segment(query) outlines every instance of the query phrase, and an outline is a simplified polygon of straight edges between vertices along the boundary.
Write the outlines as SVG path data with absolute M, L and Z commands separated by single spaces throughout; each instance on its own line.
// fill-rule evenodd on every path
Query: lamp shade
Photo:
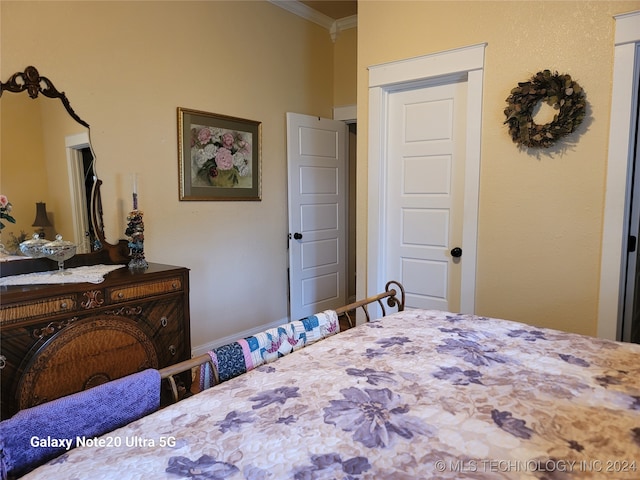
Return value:
M 42 202 L 36 202 L 36 216 L 34 222 L 32 226 L 43 228 L 46 227 L 51 227 L 52 225 L 47 216 L 46 207 L 46 203 Z

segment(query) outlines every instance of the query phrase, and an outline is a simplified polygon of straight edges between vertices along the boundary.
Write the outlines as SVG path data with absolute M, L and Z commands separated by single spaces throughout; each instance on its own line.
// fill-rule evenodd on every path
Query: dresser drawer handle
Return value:
M 170 345 L 169 347 L 169 351 L 172 356 L 175 356 L 177 352 L 177 350 L 175 346 L 174 345 Z
M 6 357 L 4 355 L 0 355 L 0 369 L 4 369 L 6 365 Z
M 119 292 L 117 295 L 118 298 L 120 299 L 124 298 L 124 296 L 123 292 Z
M 162 318 L 161 316 L 160 322 L 162 327 L 166 327 L 168 325 L 168 321 L 167 317 L 163 316 Z
M 177 282 L 173 282 L 171 285 L 174 290 L 178 288 L 178 284 Z
M 68 308 L 68 306 L 67 302 L 63 302 L 60 304 L 60 308 L 63 309 L 63 310 Z

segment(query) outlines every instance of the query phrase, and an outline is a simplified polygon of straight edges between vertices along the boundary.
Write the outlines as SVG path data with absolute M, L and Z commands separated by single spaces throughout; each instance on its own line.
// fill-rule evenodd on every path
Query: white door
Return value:
M 466 80 L 396 92 L 389 95 L 387 154 L 386 243 L 387 247 L 386 262 L 387 278 L 399 280 L 407 290 L 407 307 L 460 311 L 461 264 L 465 260 L 462 245 L 462 235 L 464 200 L 464 174 L 467 86 Z
M 368 186 L 367 295 L 379 292 L 388 280 L 402 280 L 408 290 L 408 306 L 433 305 L 466 313 L 475 313 L 476 272 L 483 85 L 485 43 L 369 67 Z M 457 247 L 462 249 L 462 256 L 455 261 L 450 251 Z M 390 131 L 400 128 L 401 136 L 394 140 Z M 412 99 L 410 91 L 414 91 L 419 96 Z M 461 238 L 458 226 L 461 221 L 462 227 Z M 394 279 L 388 268 L 394 268 Z
M 289 226 L 290 318 L 296 320 L 327 309 L 335 308 L 346 303 L 346 239 L 347 137 L 347 126 L 343 122 L 287 112 L 288 202 Z

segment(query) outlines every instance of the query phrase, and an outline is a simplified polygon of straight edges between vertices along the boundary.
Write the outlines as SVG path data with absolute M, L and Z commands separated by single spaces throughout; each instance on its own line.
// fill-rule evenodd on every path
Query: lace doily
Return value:
M 126 265 L 104 265 L 83 266 L 65 269 L 69 274 L 63 275 L 57 271 L 38 272 L 26 274 L 16 275 L 0 278 L 0 286 L 19 285 L 52 284 L 85 283 L 84 282 L 97 284 L 104 282 L 104 276 L 114 270 L 124 267 Z

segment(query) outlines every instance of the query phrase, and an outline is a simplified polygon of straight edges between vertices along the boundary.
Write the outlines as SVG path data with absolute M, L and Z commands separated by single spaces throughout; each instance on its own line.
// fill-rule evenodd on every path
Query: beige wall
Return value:
M 639 9 L 639 1 L 588 2 L 584 1 L 468 1 L 364 1 L 359 2 L 358 50 L 358 111 L 359 127 L 358 150 L 358 279 L 366 272 L 366 256 L 368 80 L 367 66 L 413 57 L 480 43 L 487 43 L 484 76 L 476 312 L 581 333 L 596 334 L 600 256 L 613 58 L 614 15 Z M 585 88 L 588 101 L 588 118 L 566 148 L 521 152 L 511 140 L 503 123 L 505 100 L 513 87 L 544 68 L 569 74 Z M 359 283 L 359 293 L 363 294 L 365 286 Z
M 2 120 L 0 131 L 2 138 L 0 169 L 2 173 L 0 180 L 2 191 L 9 199 L 12 204 L 16 224 L 6 223 L 3 232 L 3 242 L 13 254 L 13 245 L 9 245 L 12 233 L 18 240 L 24 233 L 28 239 L 38 229 L 32 226 L 36 212 L 36 202 L 45 202 L 52 227 L 45 228 L 46 238 L 52 240 L 57 232 L 66 239 L 73 240 L 74 231 L 72 217 L 65 138 L 69 135 L 80 133 L 87 130 L 69 116 L 59 100 L 52 100 L 41 96 L 34 100 L 30 99 L 27 94 L 17 95 L 7 94 L 2 96 Z
M 145 212 L 146 257 L 153 262 L 186 266 L 191 269 L 192 344 L 194 348 L 261 325 L 287 320 L 287 286 L 286 111 L 331 117 L 334 97 L 333 58 L 334 45 L 327 30 L 265 1 L 161 2 L 1 2 L 1 79 L 32 64 L 65 91 L 77 113 L 90 124 L 99 177 L 104 180 L 103 199 L 108 239 L 124 238 L 127 212 L 131 209 L 131 173 L 138 172 L 139 207 Z M 179 202 L 178 195 L 177 128 L 176 110 L 178 106 L 262 121 L 262 202 Z
M 65 141 L 68 136 L 84 133 L 87 129 L 70 117 L 59 100 L 53 101 L 42 97 L 38 99 L 43 113 L 43 141 L 48 189 L 48 195 L 44 196 L 35 194 L 38 200 L 46 203 L 49 219 L 53 226 L 44 230 L 52 241 L 58 233 L 66 240 L 72 241 L 78 244 L 87 240 L 83 238 L 75 238 L 72 205 L 72 199 L 69 181 L 69 168 Z M 77 188 L 84 188 L 84 183 Z
M 19 237 L 21 231 L 30 237 L 33 232 L 32 224 L 35 217 L 35 202 L 42 201 L 48 197 L 48 191 L 42 129 L 42 110 L 39 102 L 30 100 L 27 96 L 3 95 L 1 113 L 2 117 L 2 144 L 0 152 L 0 185 L 1 193 L 7 196 L 13 207 L 12 215 L 16 220 L 15 225 L 4 220 L 5 227 L 2 231 L 2 241 L 12 251 L 9 245 L 12 235 Z M 27 184 L 31 188 L 24 188 Z
M 356 105 L 357 99 L 357 28 L 351 28 L 340 32 L 336 40 L 334 48 L 334 106 L 341 106 Z
M 11 2 L 0 2 L 0 79 L 33 63 L 67 93 L 77 113 L 92 125 L 92 138 L 98 158 L 98 173 L 105 183 L 105 219 L 110 239 L 122 237 L 131 200 L 131 172 L 139 175 L 140 206 L 145 212 L 148 260 L 191 268 L 193 343 L 196 347 L 253 327 L 287 318 L 286 184 L 285 111 L 330 117 L 332 106 L 353 104 L 348 67 L 356 62 L 358 114 L 358 296 L 365 293 L 366 266 L 368 66 L 487 41 L 484 83 L 477 292 L 477 312 L 591 334 L 595 334 L 613 47 L 613 15 L 639 9 L 639 1 L 584 2 L 470 1 L 361 1 L 359 7 L 359 28 L 342 32 L 334 45 L 326 30 L 266 2 Z M 178 202 L 176 108 L 180 106 L 263 121 L 263 202 Z M 503 115 L 504 101 L 512 87 L 544 67 L 571 75 L 586 89 L 590 116 L 571 147 L 535 154 L 520 152 L 507 136 Z M 346 46 L 357 42 L 357 57 Z
M 15 224 L 6 223 L 3 232 L 3 242 L 12 254 L 17 245 L 12 244 L 12 234 L 17 240 L 24 236 L 30 239 L 37 228 L 32 226 L 36 213 L 36 202 L 46 202 L 47 215 L 53 226 L 44 229 L 46 238 L 53 241 L 56 234 L 61 234 L 64 239 L 81 243 L 83 238 L 75 239 L 74 230 L 67 155 L 65 140 L 68 136 L 86 132 L 86 128 L 71 118 L 60 101 L 47 98 L 41 95 L 33 100 L 25 93 L 19 95 L 11 94 L 4 94 L 0 103 L 2 119 L 0 126 L 0 133 L 2 137 L 0 167 L 0 187 L 3 194 L 7 195 L 13 206 Z

